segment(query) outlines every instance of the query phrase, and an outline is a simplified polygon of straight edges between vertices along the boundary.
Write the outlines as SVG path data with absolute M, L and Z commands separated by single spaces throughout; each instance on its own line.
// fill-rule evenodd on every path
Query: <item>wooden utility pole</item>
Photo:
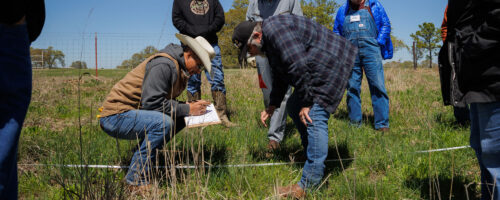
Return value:
M 98 65 L 97 50 L 97 34 L 95 31 L 95 65 L 96 69 L 95 67 L 96 73 L 96 77 L 98 77 Z
M 417 67 L 417 62 L 416 47 L 416 43 L 414 40 L 412 49 L 413 55 L 413 60 L 414 68 L 416 71 Z

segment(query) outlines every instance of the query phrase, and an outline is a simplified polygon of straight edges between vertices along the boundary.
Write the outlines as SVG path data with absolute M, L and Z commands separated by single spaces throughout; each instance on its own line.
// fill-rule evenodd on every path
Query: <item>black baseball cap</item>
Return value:
M 244 21 L 237 25 L 233 32 L 232 41 L 235 46 L 240 49 L 239 61 L 245 61 L 245 60 L 247 53 L 248 48 L 247 44 L 248 40 L 253 32 L 253 30 L 257 22 L 245 21 Z

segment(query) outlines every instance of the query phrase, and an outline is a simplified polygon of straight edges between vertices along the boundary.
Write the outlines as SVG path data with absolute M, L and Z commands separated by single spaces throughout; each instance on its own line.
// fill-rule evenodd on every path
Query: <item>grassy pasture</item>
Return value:
M 226 70 L 225 80 L 228 92 L 227 97 L 232 121 L 238 123 L 238 127 L 229 129 L 218 125 L 203 128 L 186 129 L 177 134 L 171 142 L 158 152 L 159 158 L 155 165 L 225 165 L 259 163 L 293 163 L 288 165 L 253 167 L 229 167 L 184 169 L 162 168 L 155 170 L 151 180 L 153 184 L 150 193 L 139 195 L 129 192 L 123 180 L 126 169 L 112 169 L 64 168 L 53 164 L 128 165 L 138 141 L 117 140 L 102 132 L 96 118 L 98 108 L 112 86 L 127 73 L 123 70 L 100 70 L 98 80 L 83 72 L 95 73 L 91 70 L 58 69 L 54 70 L 35 70 L 33 74 L 33 87 L 32 100 L 20 139 L 18 163 L 20 199 L 64 199 L 68 198 L 105 199 L 276 199 L 276 187 L 295 183 L 300 179 L 302 164 L 299 159 L 303 152 L 298 133 L 289 117 L 285 138 L 281 148 L 272 158 L 266 158 L 267 129 L 259 124 L 260 111 L 264 109 L 255 69 L 239 70 Z M 390 132 L 382 133 L 373 130 L 373 114 L 366 79 L 363 83 L 362 97 L 364 118 L 362 127 L 356 128 L 349 126 L 345 99 L 329 122 L 329 160 L 342 158 L 342 162 L 337 161 L 328 162 L 323 184 L 307 193 L 310 199 L 477 199 L 479 192 L 479 170 L 473 150 L 469 149 L 430 153 L 414 153 L 416 151 L 468 145 L 469 133 L 468 128 L 455 125 L 451 107 L 444 107 L 442 103 L 437 69 L 427 69 L 385 68 L 386 85 L 390 99 Z M 211 99 L 209 85 L 204 78 L 202 88 L 202 98 Z M 185 94 L 179 99 L 186 99 Z

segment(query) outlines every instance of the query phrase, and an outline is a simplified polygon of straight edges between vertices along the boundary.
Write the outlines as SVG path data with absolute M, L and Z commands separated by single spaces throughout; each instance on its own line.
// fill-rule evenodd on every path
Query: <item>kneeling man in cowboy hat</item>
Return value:
M 209 102 L 203 100 L 190 103 L 183 103 L 175 100 L 185 89 L 189 76 L 200 73 L 204 67 L 209 71 L 211 70 L 211 60 L 215 54 L 211 45 L 202 37 L 193 38 L 180 34 L 175 35 L 184 45 L 169 44 L 158 53 L 148 58 L 131 71 L 121 80 L 113 86 L 103 105 L 100 121 L 101 128 L 109 135 L 120 139 L 140 140 L 139 148 L 133 155 L 130 166 L 125 178 L 128 184 L 138 186 L 147 185 L 151 170 L 150 164 L 155 162 L 155 151 L 163 146 L 179 131 L 186 126 L 183 117 L 190 115 L 200 115 L 204 113 Z
M 307 160 L 304 166 L 301 179 L 298 184 L 277 189 L 281 196 L 304 197 L 306 189 L 319 183 L 324 174 L 324 162 L 327 156 L 328 148 L 328 122 L 330 114 L 334 113 L 343 96 L 356 56 L 357 48 L 348 41 L 325 27 L 305 17 L 294 15 L 277 15 L 266 19 L 261 23 L 244 21 L 236 27 L 233 34 L 233 42 L 243 51 L 247 51 L 251 55 L 264 54 L 268 57 L 273 73 L 273 86 L 270 97 L 270 106 L 261 113 L 261 120 L 264 125 L 275 109 L 280 106 L 289 85 L 294 86 L 294 92 L 290 97 L 287 103 L 286 109 L 301 135 L 302 143 L 306 152 Z

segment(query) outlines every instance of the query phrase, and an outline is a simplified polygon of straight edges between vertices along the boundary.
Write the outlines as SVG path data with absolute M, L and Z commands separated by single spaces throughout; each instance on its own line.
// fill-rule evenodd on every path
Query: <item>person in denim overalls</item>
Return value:
M 360 96 L 361 90 L 361 83 L 363 76 L 363 71 L 365 72 L 368 82 L 371 95 L 374 115 L 375 130 L 385 131 L 389 130 L 389 100 L 385 86 L 382 60 L 385 53 L 381 47 L 385 47 L 388 39 L 391 48 L 390 57 L 392 57 L 392 45 L 390 42 L 390 25 L 385 26 L 386 21 L 388 25 L 388 19 L 380 4 L 374 0 L 350 0 L 350 5 L 344 5 L 344 10 L 340 10 L 335 24 L 334 31 L 340 34 L 352 42 L 359 50 L 351 76 L 348 84 L 347 99 L 347 103 L 351 125 L 360 126 L 362 121 L 361 100 Z M 378 25 L 376 15 L 382 12 L 386 19 L 382 18 L 382 25 Z M 384 40 L 386 32 L 389 38 Z M 383 29 L 384 33 L 380 33 L 379 29 Z

